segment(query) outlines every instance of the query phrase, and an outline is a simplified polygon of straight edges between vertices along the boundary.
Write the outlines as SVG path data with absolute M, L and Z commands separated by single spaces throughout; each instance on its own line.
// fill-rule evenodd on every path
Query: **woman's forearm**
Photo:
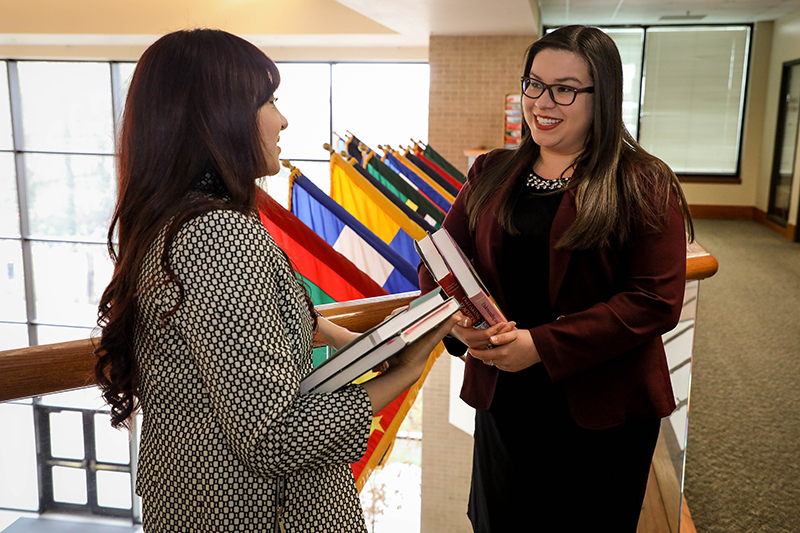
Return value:
M 318 316 L 317 330 L 315 332 L 315 342 L 317 342 L 331 346 L 335 349 L 339 349 L 346 344 L 358 336 L 359 334 L 337 325 L 332 322 L 323 316 Z

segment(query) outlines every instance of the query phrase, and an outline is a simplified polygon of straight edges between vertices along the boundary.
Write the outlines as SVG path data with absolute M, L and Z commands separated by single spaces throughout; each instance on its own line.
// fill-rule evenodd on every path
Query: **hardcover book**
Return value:
M 471 319 L 474 328 L 484 329 L 490 326 L 466 294 L 447 265 L 429 234 L 415 242 L 415 247 L 423 262 L 434 279 L 446 294 L 456 299 L 461 305 L 461 313 Z
M 442 227 L 431 235 L 431 239 L 455 278 L 463 290 L 467 297 L 485 320 L 490 326 L 507 320 L 499 309 L 469 260 L 464 255 L 457 243 L 453 240 L 446 228 Z
M 332 392 L 346 385 L 382 363 L 387 359 L 435 328 L 460 309 L 460 304 L 453 298 L 449 298 L 442 290 L 436 290 L 420 297 L 411 302 L 408 308 L 389 317 L 381 323 L 348 343 L 316 368 L 300 382 L 300 394 Z

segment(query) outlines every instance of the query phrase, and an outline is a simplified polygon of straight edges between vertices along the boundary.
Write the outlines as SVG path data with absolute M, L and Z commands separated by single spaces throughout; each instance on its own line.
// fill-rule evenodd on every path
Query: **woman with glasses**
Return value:
M 139 60 L 128 93 L 120 137 L 118 199 L 109 234 L 109 249 L 115 264 L 114 275 L 101 300 L 99 323 L 102 329 L 95 375 L 111 408 L 111 425 L 130 427 L 132 417 L 141 405 L 143 416 L 136 491 L 141 497 L 145 532 L 367 532 L 350 464 L 365 454 L 373 416 L 418 379 L 432 350 L 460 315 L 400 353 L 388 370 L 369 382 L 326 394 L 299 395 L 299 382 L 311 369 L 312 337 L 316 334 L 336 348 L 356 335 L 318 316 L 285 255 L 261 223 L 255 207 L 257 178 L 279 172 L 279 134 L 289 124 L 276 107 L 274 93 L 280 81 L 276 65 L 254 45 L 221 30 L 191 30 L 167 34 L 147 49 Z
M 548 34 L 528 48 L 521 84 L 524 124 L 521 144 L 515 150 L 495 150 L 477 159 L 444 224 L 472 262 L 510 322 L 484 330 L 455 326 L 447 347 L 456 354 L 469 350 L 461 398 L 476 409 L 474 456 L 468 515 L 476 532 L 536 531 L 596 531 L 635 532 L 662 417 L 669 415 L 675 407 L 661 335 L 673 328 L 680 318 L 685 284 L 685 248 L 693 232 L 686 201 L 674 173 L 660 160 L 644 151 L 624 128 L 622 117 L 622 64 L 615 43 L 600 29 L 570 25 Z M 423 265 L 419 271 L 423 292 L 436 285 Z

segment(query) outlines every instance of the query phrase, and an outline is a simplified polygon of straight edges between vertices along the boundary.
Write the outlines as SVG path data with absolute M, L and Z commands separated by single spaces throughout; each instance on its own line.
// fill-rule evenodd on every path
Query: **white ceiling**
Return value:
M 539 0 L 544 26 L 557 26 L 569 24 L 614 25 L 653 25 L 697 23 L 746 23 L 773 20 L 800 9 L 800 0 Z
M 543 26 L 558 26 L 570 24 L 611 25 L 640 25 L 746 23 L 776 19 L 800 9 L 800 0 L 537 0 L 448 0 L 336 0 L 341 4 L 405 36 L 499 34 L 525 34 L 536 32 L 535 14 L 537 3 Z
M 611 25 L 655 25 L 745 23 L 773 20 L 800 9 L 800 0 L 335 0 L 341 4 L 396 32 L 400 41 L 419 43 L 431 35 L 462 35 L 499 34 L 518 35 L 536 33 L 540 13 L 542 26 L 558 26 L 570 24 Z
M 800 9 L 800 0 L 201 0 L 76 0 L 72 2 L 57 0 L 0 0 L 0 46 L 101 46 L 130 47 L 132 57 L 160 35 L 179 27 L 217 27 L 237 33 L 273 50 L 282 59 L 298 58 L 308 60 L 316 58 L 334 59 L 334 47 L 352 47 L 372 53 L 378 58 L 408 55 L 405 60 L 425 60 L 430 35 L 538 35 L 539 26 L 558 26 L 567 24 L 626 25 L 746 23 L 776 19 Z M 17 55 L 28 52 L 14 49 L 6 54 Z
M 431 35 L 522 35 L 537 32 L 537 22 L 534 13 L 537 0 L 335 0 L 339 3 L 403 35 L 420 35 L 426 38 Z

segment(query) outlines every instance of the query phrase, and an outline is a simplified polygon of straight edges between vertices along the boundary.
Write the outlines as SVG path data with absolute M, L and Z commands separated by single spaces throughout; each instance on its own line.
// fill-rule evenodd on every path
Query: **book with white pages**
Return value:
M 431 235 L 433 242 L 466 295 L 490 326 L 507 321 L 496 304 L 468 258 L 465 257 L 461 249 L 449 233 L 446 228 L 442 227 Z
M 336 373 L 332 375 L 312 388 L 306 388 L 301 381 L 301 394 L 312 394 L 333 392 L 345 386 L 367 373 L 417 340 L 440 325 L 459 310 L 460 304 L 453 298 L 448 298 L 444 303 L 421 318 L 415 323 L 400 331 L 394 336 L 356 359 Z
M 490 327 L 488 323 L 466 294 L 445 261 L 432 239 L 430 234 L 426 234 L 422 239 L 415 241 L 415 247 L 426 268 L 437 283 L 447 295 L 456 298 L 461 306 L 461 313 L 472 321 L 473 328 L 484 329 Z
M 319 365 L 301 381 L 301 394 L 305 394 L 333 375 L 339 372 L 363 355 L 395 336 L 438 307 L 447 300 L 447 295 L 440 289 L 432 291 L 413 300 L 407 308 L 391 316 L 376 326 L 352 340 Z

